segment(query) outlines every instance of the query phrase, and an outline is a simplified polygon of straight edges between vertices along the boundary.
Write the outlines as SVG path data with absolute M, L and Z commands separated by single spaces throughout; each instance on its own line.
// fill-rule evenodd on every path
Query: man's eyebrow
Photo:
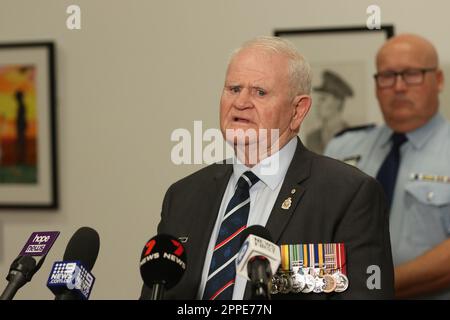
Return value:
M 241 86 L 241 85 L 240 83 L 236 81 L 237 82 L 233 81 L 226 81 L 225 84 L 225 86 Z
M 230 88 L 231 87 L 247 87 L 246 85 L 242 85 L 242 84 L 238 82 L 228 81 L 230 82 L 225 82 L 224 87 Z M 253 90 L 262 90 L 267 91 L 268 89 L 266 88 L 268 87 L 263 84 L 256 84 L 248 86 L 248 88 L 249 88 Z

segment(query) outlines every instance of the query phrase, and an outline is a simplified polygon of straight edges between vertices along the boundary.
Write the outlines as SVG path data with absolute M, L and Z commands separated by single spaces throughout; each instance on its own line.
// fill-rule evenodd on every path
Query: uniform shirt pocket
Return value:
M 428 219 L 432 218 L 433 214 L 438 214 L 447 234 L 450 235 L 450 184 L 435 182 L 414 181 L 405 185 L 406 192 L 416 200 L 423 209 L 423 214 L 429 217 Z
M 436 207 L 446 206 L 450 205 L 450 184 L 447 184 L 435 182 L 419 182 L 408 183 L 405 187 L 406 191 L 412 195 L 416 199 L 423 204 L 427 205 L 438 206 Z

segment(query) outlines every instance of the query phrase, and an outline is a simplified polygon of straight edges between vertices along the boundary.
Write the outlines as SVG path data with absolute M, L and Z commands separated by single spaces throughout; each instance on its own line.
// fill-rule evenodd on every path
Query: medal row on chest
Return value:
M 320 293 L 343 292 L 348 288 L 349 282 L 346 273 L 346 268 L 345 247 L 343 243 L 318 243 L 316 244 L 297 244 L 281 245 L 281 264 L 279 270 L 273 277 L 271 283 L 271 294 L 304 293 Z

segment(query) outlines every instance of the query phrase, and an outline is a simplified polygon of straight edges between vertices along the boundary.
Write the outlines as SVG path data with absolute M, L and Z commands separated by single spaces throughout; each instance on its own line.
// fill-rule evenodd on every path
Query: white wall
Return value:
M 61 208 L 55 212 L 0 211 L 0 289 L 6 285 L 4 278 L 11 263 L 33 230 L 60 230 L 61 234 L 42 269 L 16 297 L 22 299 L 48 299 L 53 297 L 45 285 L 52 261 L 61 259 L 68 240 L 78 227 L 86 225 L 97 229 L 101 238 L 100 254 L 93 271 L 97 278 L 91 299 L 134 299 L 138 297 L 141 283 L 138 266 L 140 252 L 146 240 L 155 234 L 163 195 L 169 184 L 199 168 L 195 166 L 178 167 L 170 163 L 170 151 L 174 144 L 169 139 L 174 128 L 193 128 L 193 120 L 203 120 L 203 128 L 218 127 L 218 105 L 228 53 L 243 41 L 258 35 L 271 35 L 274 29 L 333 26 L 365 25 L 367 6 L 375 2 L 362 0 L 330 1 L 321 0 L 285 1 L 257 0 L 162 0 L 155 1 L 82 0 L 0 0 L 0 42 L 52 39 L 57 43 L 58 126 Z M 450 44 L 448 40 L 450 3 L 443 0 L 384 1 L 375 1 L 382 9 L 382 23 L 395 23 L 396 31 L 420 33 L 436 44 L 443 62 L 450 63 Z M 82 31 L 70 31 L 65 27 L 66 9 L 69 4 L 78 4 L 82 11 Z

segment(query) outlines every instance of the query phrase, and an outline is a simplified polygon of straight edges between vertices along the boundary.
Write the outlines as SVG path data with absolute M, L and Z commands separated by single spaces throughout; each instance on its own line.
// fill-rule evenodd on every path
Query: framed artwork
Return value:
M 375 85 L 373 76 L 376 72 L 375 59 L 377 51 L 388 38 L 394 36 L 394 25 L 383 25 L 380 29 L 370 30 L 365 27 L 346 27 L 290 30 L 275 30 L 274 35 L 290 40 L 305 57 L 312 67 L 313 76 L 312 85 L 312 97 L 313 101 L 311 109 L 302 125 L 299 135 L 305 145 L 311 150 L 321 154 L 329 141 L 336 133 L 349 127 L 373 123 L 379 123 L 383 120 L 375 97 Z
M 35 42 L 31 43 L 12 43 L 0 44 L 0 209 L 56 209 L 58 205 L 57 152 L 56 139 L 55 60 L 55 48 L 52 42 Z

